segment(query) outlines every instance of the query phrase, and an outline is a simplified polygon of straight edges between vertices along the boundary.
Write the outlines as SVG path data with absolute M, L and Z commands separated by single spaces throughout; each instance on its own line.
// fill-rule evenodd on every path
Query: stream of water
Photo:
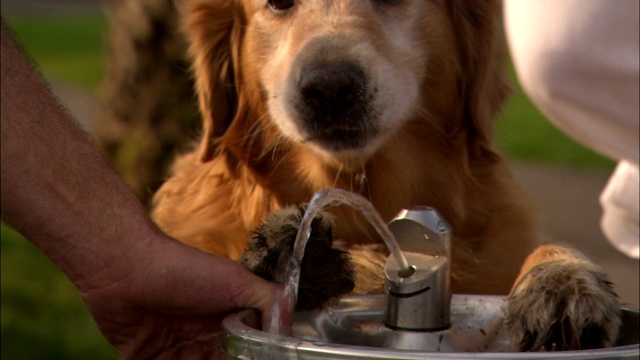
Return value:
M 277 300 L 272 310 L 272 318 L 266 329 L 270 333 L 288 334 L 291 330 L 290 325 L 286 319 L 292 319 L 296 304 L 301 264 L 305 248 L 311 232 L 311 223 L 320 210 L 329 205 L 333 206 L 346 205 L 360 211 L 376 230 L 385 242 L 390 252 L 395 259 L 400 268 L 399 275 L 403 277 L 410 276 L 414 270 L 409 264 L 400 249 L 395 238 L 372 204 L 365 198 L 359 195 L 345 190 L 333 188 L 325 188 L 316 192 L 312 198 L 301 221 L 295 241 L 292 256 L 287 266 L 285 276 L 286 281 L 282 298 Z

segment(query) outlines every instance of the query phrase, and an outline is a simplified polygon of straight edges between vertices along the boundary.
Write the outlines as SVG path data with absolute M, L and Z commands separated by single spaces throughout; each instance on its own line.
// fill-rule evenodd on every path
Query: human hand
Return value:
M 144 241 L 115 264 L 88 280 L 77 283 L 83 297 L 102 333 L 120 352 L 124 359 L 145 359 L 213 358 L 223 355 L 219 341 L 221 333 L 221 321 L 228 313 L 245 308 L 253 308 L 262 312 L 263 324 L 269 319 L 271 306 L 280 290 L 277 286 L 254 275 L 236 262 L 208 254 L 182 244 L 161 234 L 157 234 L 154 238 Z
M 3 220 L 10 224 L 52 260 L 79 289 L 102 334 L 117 348 L 124 359 L 169 359 L 202 357 L 211 358 L 221 353 L 215 342 L 223 317 L 233 311 L 245 308 L 254 308 L 262 311 L 264 320 L 270 318 L 268 312 L 278 293 L 278 287 L 254 275 L 235 262 L 208 254 L 175 241 L 160 232 L 125 182 L 107 165 L 91 143 L 49 91 L 38 74 L 33 71 L 6 29 L 3 20 L 1 36 L 2 104 L 1 179 L 2 199 L 0 212 Z

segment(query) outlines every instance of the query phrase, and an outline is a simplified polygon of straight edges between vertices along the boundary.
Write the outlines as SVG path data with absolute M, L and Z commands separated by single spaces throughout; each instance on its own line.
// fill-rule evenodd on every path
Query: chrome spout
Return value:
M 387 226 L 396 239 L 409 264 L 414 270 L 410 276 L 405 275 L 394 258 L 388 257 L 385 267 L 385 295 L 386 307 L 384 321 L 387 326 L 396 329 L 419 330 L 439 330 L 450 326 L 450 302 L 451 298 L 450 281 L 451 246 L 451 228 L 437 210 L 427 206 L 415 206 L 401 211 Z

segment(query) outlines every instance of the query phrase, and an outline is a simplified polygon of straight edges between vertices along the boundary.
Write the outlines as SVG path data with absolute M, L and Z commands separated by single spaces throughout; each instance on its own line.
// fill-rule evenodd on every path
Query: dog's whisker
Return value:
M 425 120 L 423 124 L 428 125 L 444 136 L 448 135 L 444 128 L 444 125 L 439 122 L 431 113 L 429 110 L 423 107 L 419 107 L 418 112 L 421 118 Z
M 271 147 L 271 160 L 275 162 L 278 165 L 290 157 L 288 153 L 286 156 L 278 156 L 278 148 L 285 140 L 283 136 L 279 135 L 275 140 L 272 146 Z
M 243 141 L 247 140 L 251 142 L 250 144 L 249 142 L 249 148 L 252 148 L 253 144 L 253 143 L 257 137 L 261 133 L 265 131 L 264 127 L 260 121 L 256 121 L 251 124 L 251 125 L 246 135 L 243 139 Z
M 269 127 L 275 126 L 270 122 L 264 122 L 259 120 L 269 115 L 266 114 L 259 118 L 253 123 L 248 131 L 247 135 L 243 139 L 243 144 L 246 144 L 249 150 L 253 148 L 254 144 L 258 139 L 259 136 L 267 131 Z M 263 149 L 261 155 L 260 153 L 260 158 L 266 155 L 271 149 L 268 145 L 267 147 Z
M 278 146 L 286 146 L 284 145 L 288 140 L 280 133 L 274 140 L 272 144 L 269 146 L 269 150 L 272 154 L 273 168 L 274 171 L 283 164 L 290 160 L 293 155 L 292 153 L 285 151 L 278 151 Z
M 332 187 L 336 187 L 337 184 L 341 173 L 343 169 L 343 164 L 340 164 L 340 165 L 337 172 L 335 177 L 333 183 Z M 325 163 L 325 169 L 327 165 Z
M 373 203 L 373 199 L 371 191 L 371 187 L 369 185 L 368 177 L 367 177 L 365 164 L 363 160 L 361 160 L 362 166 L 361 164 L 362 170 L 362 172 L 358 175 L 362 175 L 361 176 L 360 180 L 359 178 L 361 190 L 363 186 L 366 187 L 367 194 L 368 198 L 369 201 Z

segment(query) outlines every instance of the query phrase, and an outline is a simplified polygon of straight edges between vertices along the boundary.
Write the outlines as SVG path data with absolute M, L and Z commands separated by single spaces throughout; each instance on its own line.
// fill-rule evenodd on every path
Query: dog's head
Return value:
M 255 138 L 271 132 L 278 137 L 307 146 L 326 157 L 341 159 L 365 158 L 373 154 L 408 122 L 426 118 L 439 118 L 434 125 L 442 133 L 457 137 L 462 131 L 467 136 L 472 149 L 486 146 L 490 131 L 490 121 L 505 98 L 506 89 L 501 60 L 499 25 L 500 6 L 498 1 L 475 0 L 179 0 L 186 31 L 190 41 L 205 132 L 201 146 L 202 160 L 210 159 L 221 140 L 231 131 L 244 132 L 243 142 L 257 147 Z M 268 147 L 264 139 L 256 142 Z

